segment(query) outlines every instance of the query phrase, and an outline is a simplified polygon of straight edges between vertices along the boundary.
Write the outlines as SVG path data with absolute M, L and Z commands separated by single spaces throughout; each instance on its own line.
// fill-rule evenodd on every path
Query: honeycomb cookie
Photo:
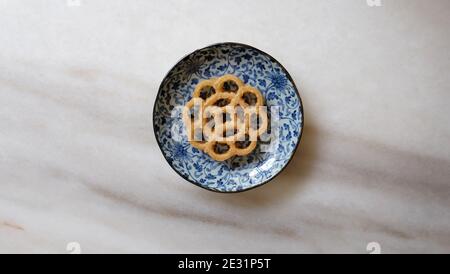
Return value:
M 215 90 L 222 93 L 225 92 L 237 94 L 240 89 L 244 86 L 244 83 L 237 77 L 233 75 L 228 74 L 216 79 L 214 86 Z
M 234 156 L 235 156 L 235 150 L 234 143 L 232 142 L 228 142 L 212 141 L 207 144 L 205 148 L 205 152 L 212 158 L 217 161 L 224 161 Z
M 215 89 L 214 85 L 216 81 L 216 77 L 211 79 L 202 81 L 195 87 L 193 94 L 193 98 L 199 98 L 205 101 L 216 93 L 216 89 Z
M 245 109 L 252 106 L 258 107 L 264 105 L 264 99 L 260 91 L 257 89 L 253 87 L 247 85 L 240 89 L 236 97 L 238 98 L 238 103 Z
M 188 137 L 190 144 L 194 147 L 205 152 L 213 159 L 217 161 L 224 161 L 234 156 L 244 156 L 250 154 L 257 146 L 258 138 L 268 130 L 268 119 L 267 112 L 263 109 L 264 103 L 264 97 L 258 89 L 249 85 L 245 85 L 243 81 L 236 76 L 227 74 L 218 78 L 213 78 L 199 82 L 195 88 L 191 100 L 187 102 L 183 111 L 183 120 L 187 129 Z

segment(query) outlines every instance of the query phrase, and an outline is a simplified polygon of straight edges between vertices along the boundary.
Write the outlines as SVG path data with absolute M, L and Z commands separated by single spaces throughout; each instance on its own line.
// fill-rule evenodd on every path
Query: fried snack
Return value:
M 224 161 L 234 156 L 235 154 L 235 148 L 233 143 L 231 142 L 226 142 L 212 141 L 207 143 L 205 150 L 206 153 L 215 160 L 218 161 Z
M 188 139 L 191 145 L 196 148 L 203 151 L 216 161 L 224 161 L 234 156 L 245 156 L 252 152 L 257 146 L 257 138 L 267 130 L 268 126 L 268 118 L 267 113 L 260 107 L 264 106 L 264 98 L 259 90 L 243 83 L 239 78 L 233 75 L 225 75 L 219 78 L 214 78 L 202 81 L 198 83 L 194 90 L 192 99 L 188 102 L 183 110 L 183 120 L 187 129 Z
M 239 116 L 235 107 L 226 107 L 222 117 L 223 126 L 222 131 L 223 140 L 229 142 L 244 139 L 245 135 L 248 130 L 248 123 L 246 119 L 241 119 Z
M 229 124 L 225 127 L 225 120 L 223 116 L 224 114 L 227 115 L 227 111 L 230 111 L 231 109 L 235 109 L 237 102 L 234 95 L 230 93 L 226 92 L 221 92 L 215 94 L 205 101 L 204 107 L 205 105 L 204 115 L 206 115 L 206 118 L 212 118 L 214 122 L 214 129 L 210 122 L 205 128 L 205 134 L 208 140 L 213 140 L 222 141 L 223 135 L 226 128 L 229 128 Z
M 195 88 L 193 94 L 193 98 L 200 98 L 205 101 L 210 97 L 216 93 L 216 88 L 215 90 L 214 83 L 216 82 L 216 78 L 212 78 L 212 79 L 201 81 Z
M 216 80 L 214 86 L 215 90 L 218 92 L 227 92 L 234 93 L 236 94 L 244 85 L 244 83 L 237 77 L 233 75 L 224 75 Z
M 259 106 L 263 106 L 264 104 L 264 99 L 262 95 L 259 90 L 251 86 L 247 85 L 245 85 L 240 89 L 236 96 L 239 103 L 243 108 L 247 108 L 253 106 L 257 107 Z
M 205 103 L 205 108 L 214 106 L 222 108 L 222 110 L 224 110 L 226 106 L 230 106 L 235 107 L 238 102 L 236 99 L 234 94 L 227 92 L 220 92 L 222 93 L 217 93 L 207 99 Z
M 239 140 L 234 143 L 234 148 L 235 154 L 239 156 L 243 156 L 248 154 L 250 153 L 256 148 L 257 142 L 256 140 L 251 141 L 250 138 L 250 136 L 246 134 L 244 140 Z

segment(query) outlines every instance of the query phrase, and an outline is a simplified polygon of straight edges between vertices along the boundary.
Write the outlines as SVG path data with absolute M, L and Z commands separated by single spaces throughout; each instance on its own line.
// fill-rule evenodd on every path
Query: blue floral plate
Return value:
M 153 124 L 156 140 L 165 158 L 169 164 L 178 174 L 191 183 L 209 190 L 228 193 L 248 190 L 261 185 L 270 181 L 284 169 L 292 158 L 300 141 L 303 125 L 303 107 L 298 91 L 290 75 L 282 65 L 268 54 L 248 45 L 236 43 L 220 43 L 197 50 L 185 57 L 172 68 L 163 80 L 159 88 L 153 111 Z M 232 74 L 240 78 L 246 83 L 259 89 L 265 98 L 267 106 L 272 116 L 270 140 L 265 142 L 258 142 L 258 147 L 250 154 L 246 156 L 237 156 L 223 162 L 217 162 L 201 151 L 191 146 L 187 139 L 179 106 L 184 106 L 191 98 L 195 86 L 202 80 L 221 76 L 225 74 Z

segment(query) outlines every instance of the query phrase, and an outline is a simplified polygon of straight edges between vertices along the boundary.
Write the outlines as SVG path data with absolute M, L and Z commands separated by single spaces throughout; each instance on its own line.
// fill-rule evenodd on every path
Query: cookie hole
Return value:
M 224 92 L 232 92 L 236 93 L 237 92 L 239 88 L 238 84 L 234 81 L 233 80 L 229 80 L 224 82 L 222 87 Z
M 223 154 L 229 151 L 230 150 L 230 146 L 228 144 L 222 143 L 216 143 L 214 146 L 214 152 L 218 154 Z
M 222 107 L 226 106 L 232 102 L 228 99 L 220 99 L 218 100 L 213 104 L 218 107 Z
M 204 101 L 205 100 L 210 97 L 216 93 L 214 88 L 211 86 L 207 86 L 203 87 L 200 91 L 200 95 L 199 93 L 200 99 L 201 97 Z
M 246 138 L 242 141 L 237 141 L 235 142 L 235 146 L 239 149 L 244 149 L 250 146 L 251 143 L 249 135 L 246 134 L 245 137 Z
M 213 117 L 207 117 L 205 121 L 206 121 L 204 127 L 207 128 L 213 132 L 215 128 L 215 121 Z
M 242 97 L 242 98 L 246 104 L 251 105 L 249 106 L 253 106 L 256 105 L 257 101 L 257 99 L 256 95 L 250 92 L 245 92 Z

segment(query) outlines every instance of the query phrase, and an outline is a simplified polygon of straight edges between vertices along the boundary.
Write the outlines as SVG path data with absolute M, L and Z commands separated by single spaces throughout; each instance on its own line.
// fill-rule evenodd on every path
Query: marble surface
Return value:
M 294 1 L 158 1 L 42 0 L 0 1 L 0 253 L 67 253 L 67 243 L 78 242 L 83 253 L 228 252 L 308 252 L 348 252 L 365 253 L 368 242 L 378 242 L 382 253 L 450 252 L 450 50 L 450 2 L 446 0 L 381 0 L 381 7 L 370 7 L 364 0 Z M 302 141 L 293 161 L 276 180 L 258 189 L 238 194 L 217 194 L 195 187 L 178 176 L 163 159 L 152 132 L 152 108 L 160 81 L 174 63 L 191 50 L 222 41 L 235 41 L 250 44 L 271 54 L 287 68 L 300 88 L 305 110 L 305 127 Z

